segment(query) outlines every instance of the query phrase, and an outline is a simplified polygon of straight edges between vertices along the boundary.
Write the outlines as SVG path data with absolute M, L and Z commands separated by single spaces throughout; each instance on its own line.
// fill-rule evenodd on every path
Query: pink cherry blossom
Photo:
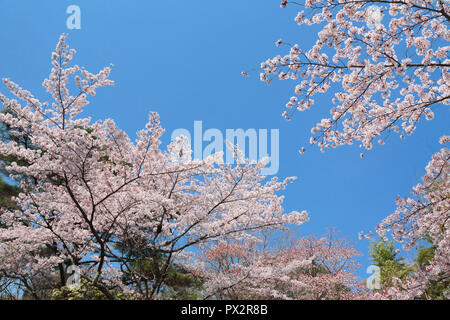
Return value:
M 109 78 L 111 70 L 106 68 L 94 74 L 76 65 L 69 66 L 75 50 L 69 50 L 64 34 L 52 55 L 52 70 L 43 85 L 53 98 L 52 102 L 42 102 L 8 78 L 3 81 L 15 99 L 0 95 L 0 100 L 8 113 L 0 113 L 0 121 L 10 127 L 10 134 L 19 137 L 26 136 L 28 143 L 13 140 L 0 143 L 0 154 L 12 157 L 21 161 L 1 163 L 13 178 L 17 180 L 22 191 L 15 200 L 17 209 L 1 208 L 1 221 L 5 228 L 0 228 L 0 271 L 12 279 L 59 279 L 62 287 L 67 279 L 67 267 L 73 263 L 81 268 L 83 278 L 99 289 L 109 298 L 113 298 L 108 290 L 113 289 L 144 299 L 158 298 L 170 264 L 184 261 L 199 246 L 224 239 L 258 241 L 257 232 L 266 229 L 282 229 L 288 224 L 301 224 L 308 219 L 306 212 L 283 213 L 283 196 L 276 195 L 294 178 L 266 180 L 260 172 L 265 165 L 264 161 L 252 163 L 235 153 L 236 165 L 223 164 L 221 154 L 212 155 L 203 160 L 192 159 L 189 141 L 181 136 L 162 151 L 160 138 L 164 131 L 156 113 L 151 113 L 146 127 L 137 132 L 137 138 L 134 142 L 109 119 L 94 122 L 83 116 L 83 110 L 88 104 L 87 96 L 94 96 L 98 88 L 114 84 Z M 128 255 L 117 248 L 117 244 L 130 245 L 139 255 L 149 251 L 167 257 L 150 278 L 137 270 L 127 271 Z M 71 77 L 75 79 L 76 94 L 69 91 Z M 124 285 L 121 279 L 125 272 L 133 281 Z M 21 283 L 33 291 L 32 284 Z M 47 254 L 36 254 L 46 248 Z
M 448 28 L 450 17 L 450 7 L 446 1 L 434 0 L 389 1 L 306 0 L 304 4 L 293 1 L 281 1 L 282 9 L 289 4 L 293 7 L 300 6 L 304 9 L 296 15 L 295 21 L 304 29 L 309 25 L 316 24 L 321 28 L 315 43 L 311 48 L 302 48 L 295 43 L 285 55 L 267 59 L 261 66 L 261 81 L 269 83 L 278 76 L 279 80 L 293 80 L 299 83 L 295 88 L 295 102 L 291 99 L 282 115 L 290 121 L 296 112 L 308 110 L 315 104 L 314 97 L 329 92 L 335 96 L 329 117 L 326 122 L 321 121 L 314 128 L 310 144 L 316 144 L 321 150 L 361 141 L 365 148 L 371 149 L 374 138 L 387 135 L 393 131 L 405 136 L 413 133 L 420 119 L 433 120 L 433 108 L 442 108 L 450 104 L 449 48 L 446 44 L 450 38 Z M 320 104 L 330 104 L 321 98 Z

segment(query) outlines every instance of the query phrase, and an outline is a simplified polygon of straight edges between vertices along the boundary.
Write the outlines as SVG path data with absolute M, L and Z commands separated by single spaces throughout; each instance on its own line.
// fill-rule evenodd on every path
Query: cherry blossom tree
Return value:
M 360 141 L 364 148 L 371 149 L 375 138 L 382 145 L 391 131 L 399 133 L 401 137 L 412 134 L 421 118 L 431 120 L 434 116 L 433 110 L 449 105 L 450 61 L 448 55 L 450 34 L 448 30 L 450 19 L 449 1 L 433 0 L 308 0 L 303 3 L 283 0 L 280 7 L 293 6 L 301 8 L 294 20 L 301 26 L 317 25 L 319 29 L 317 40 L 311 48 L 303 48 L 297 44 L 290 44 L 281 39 L 275 44 L 289 46 L 288 54 L 277 56 L 261 63 L 260 79 L 268 83 L 276 78 L 296 81 L 295 93 L 286 105 L 285 117 L 290 121 L 296 112 L 310 109 L 314 104 L 315 97 L 328 92 L 334 96 L 330 102 L 330 117 L 322 119 L 311 131 L 310 145 L 317 145 L 321 150 Z M 306 150 L 303 146 L 300 153 Z
M 2 166 L 19 182 L 20 194 L 14 199 L 15 207 L 1 209 L 0 249 L 0 271 L 4 276 L 16 280 L 30 292 L 36 292 L 37 283 L 55 283 L 62 288 L 71 276 L 67 268 L 74 266 L 78 267 L 82 281 L 112 300 L 118 294 L 141 299 L 156 299 L 164 292 L 168 273 L 173 263 L 190 268 L 195 251 L 213 241 L 229 240 L 255 242 L 260 241 L 258 231 L 270 228 L 281 229 L 287 224 L 301 224 L 307 220 L 306 212 L 283 213 L 283 197 L 276 195 L 294 178 L 266 180 L 260 173 L 265 164 L 264 160 L 254 163 L 242 158 L 234 148 L 237 165 L 224 164 L 220 153 L 201 160 L 192 159 L 188 140 L 180 136 L 163 151 L 160 147 L 163 132 L 157 113 L 151 113 L 148 124 L 137 133 L 137 139 L 133 142 L 126 133 L 118 129 L 113 120 L 93 121 L 82 114 L 90 96 L 94 96 L 98 88 L 114 84 L 109 78 L 111 69 L 107 67 L 95 74 L 70 63 L 75 51 L 69 48 L 64 34 L 60 39 L 51 60 L 53 67 L 43 86 L 52 98 L 52 102 L 43 102 L 9 79 L 4 79 L 4 83 L 15 99 L 0 95 L 0 101 L 9 112 L 0 114 L 0 121 L 8 125 L 10 136 L 26 137 L 26 144 L 21 138 L 0 142 L 0 154 L 19 161 L 2 161 Z M 144 261 L 147 263 L 146 272 L 135 266 Z
M 394 298 L 407 299 L 419 297 L 430 287 L 439 284 L 446 284 L 445 297 L 450 298 L 450 289 L 448 285 L 450 281 L 450 215 L 449 211 L 450 205 L 450 182 L 448 177 L 450 154 L 448 149 L 444 147 L 438 152 L 433 155 L 426 168 L 426 174 L 423 178 L 423 183 L 420 183 L 413 188 L 413 197 L 397 198 L 397 210 L 382 221 L 378 228 L 379 234 L 385 234 L 390 230 L 396 241 L 403 243 L 406 250 L 417 246 L 422 241 L 426 239 L 433 245 L 433 257 L 427 264 L 420 266 L 404 281 L 399 282 L 387 293 Z M 445 136 L 439 141 L 444 145 L 450 141 L 449 136 Z
M 412 134 L 421 119 L 433 120 L 436 108 L 446 108 L 450 102 L 450 79 L 449 38 L 450 7 L 448 0 L 307 0 L 303 3 L 281 0 L 281 7 L 301 7 L 295 18 L 298 25 L 318 28 L 318 37 L 312 47 L 304 48 L 281 39 L 276 42 L 277 46 L 288 46 L 288 52 L 261 63 L 260 79 L 270 84 L 275 79 L 296 81 L 295 95 L 290 98 L 283 116 L 290 121 L 296 112 L 310 109 L 320 94 L 332 94 L 330 116 L 321 120 L 311 130 L 310 144 L 318 146 L 321 150 L 358 142 L 367 150 L 371 149 L 375 140 L 382 145 L 393 131 L 402 137 Z M 413 189 L 414 198 L 398 199 L 398 210 L 385 219 L 378 227 L 379 234 L 384 237 L 391 230 L 395 240 L 404 243 L 406 250 L 416 246 L 424 239 L 430 239 L 433 246 L 434 256 L 428 264 L 419 268 L 404 282 L 400 281 L 387 295 L 392 298 L 415 298 L 423 295 L 429 287 L 441 283 L 448 283 L 449 269 L 448 221 L 450 216 L 449 211 L 448 148 L 433 155 L 423 182 Z M 448 143 L 448 136 L 442 136 L 440 143 Z M 299 151 L 302 155 L 307 149 L 303 147 Z
M 335 229 L 330 229 L 325 236 L 318 238 L 314 236 L 307 236 L 280 247 L 266 248 L 246 243 L 228 242 L 214 244 L 202 252 L 200 260 L 204 262 L 197 265 L 197 274 L 204 278 L 205 285 L 216 298 L 237 299 L 304 299 L 308 300 L 339 299 L 345 300 L 354 299 L 373 299 L 377 297 L 362 286 L 354 272 L 359 266 L 355 258 L 362 254 L 354 249 L 350 242 L 344 238 L 338 238 Z
M 202 279 L 204 293 L 207 298 L 222 299 L 290 299 L 284 292 L 278 284 L 294 281 L 289 278 L 290 274 L 299 268 L 311 264 L 310 260 L 299 257 L 290 261 L 283 259 L 282 255 L 275 252 L 268 252 L 260 248 L 256 242 L 239 242 L 227 240 L 223 242 L 213 243 L 206 247 L 199 253 L 192 258 L 197 262 L 191 272 Z

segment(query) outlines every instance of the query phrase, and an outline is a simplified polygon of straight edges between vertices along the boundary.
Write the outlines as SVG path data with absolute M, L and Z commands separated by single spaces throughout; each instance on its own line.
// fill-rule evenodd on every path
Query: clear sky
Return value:
M 329 112 L 331 97 L 327 95 L 315 100 L 316 104 L 309 112 L 297 113 L 292 121 L 287 122 L 280 116 L 296 84 L 292 81 L 275 81 L 270 87 L 259 81 L 259 72 L 250 72 L 250 77 L 245 79 L 240 75 L 241 71 L 259 67 L 259 63 L 278 54 L 284 55 L 287 49 L 273 45 L 280 38 L 305 48 L 316 40 L 317 29 L 298 27 L 294 21 L 296 7 L 281 9 L 279 0 L 232 0 L 226 1 L 204 0 L 145 1 L 141 0 L 88 1 L 42 0 L 0 0 L 0 78 L 8 77 L 33 93 L 44 101 L 49 98 L 40 85 L 50 71 L 50 56 L 61 33 L 69 33 L 68 43 L 78 51 L 73 61 L 91 72 L 113 63 L 112 79 L 117 83 L 114 87 L 100 88 L 85 111 L 95 119 L 111 118 L 131 136 L 146 123 L 149 111 L 158 111 L 165 131 L 164 143 L 169 142 L 171 132 L 179 127 L 193 131 L 194 120 L 202 121 L 204 130 L 215 127 L 225 133 L 225 129 L 280 129 L 280 162 L 279 177 L 296 176 L 300 178 L 284 191 L 286 210 L 308 210 L 311 220 L 298 229 L 303 234 L 322 234 L 328 226 L 335 226 L 356 243 L 356 248 L 363 253 L 360 275 L 364 276 L 368 261 L 367 253 L 368 241 L 358 241 L 357 234 L 360 230 L 369 231 L 395 208 L 395 197 L 408 195 L 413 185 L 418 183 L 432 154 L 440 149 L 438 139 L 448 127 L 448 111 L 436 109 L 434 120 L 421 122 L 413 135 L 401 141 L 396 135 L 392 135 L 385 146 L 376 146 L 361 159 L 358 145 L 342 147 L 321 153 L 317 148 L 309 149 L 302 157 L 298 153 L 299 146 L 307 145 L 311 127 Z M 81 30 L 69 30 L 66 25 L 68 5 L 79 5 L 81 12 Z M 5 93 L 6 89 L 2 84 L 0 92 Z

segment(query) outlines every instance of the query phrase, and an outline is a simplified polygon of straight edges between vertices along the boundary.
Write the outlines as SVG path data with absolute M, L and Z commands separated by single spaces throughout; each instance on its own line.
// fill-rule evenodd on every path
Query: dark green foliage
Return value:
M 198 299 L 197 293 L 201 288 L 202 284 L 201 279 L 191 274 L 187 271 L 172 262 L 166 254 L 154 250 L 144 245 L 145 241 L 134 241 L 134 245 L 131 246 L 125 242 L 117 243 L 117 249 L 130 260 L 127 264 L 122 266 L 123 274 L 122 280 L 124 284 L 134 287 L 145 296 L 149 295 L 153 291 L 161 293 L 165 299 Z M 140 246 L 135 244 L 140 242 Z
M 369 254 L 372 259 L 373 264 L 380 268 L 381 284 L 382 289 L 388 288 L 394 286 L 394 278 L 397 278 L 403 281 L 409 273 L 410 275 L 411 269 L 407 262 L 403 258 L 399 257 L 395 250 L 395 241 L 386 241 L 381 239 L 377 242 L 373 242 L 370 246 Z
M 3 208 L 13 208 L 14 204 L 12 200 L 12 197 L 17 196 L 19 192 L 19 188 L 16 187 L 8 184 L 3 180 L 1 176 L 0 177 L 0 207 Z

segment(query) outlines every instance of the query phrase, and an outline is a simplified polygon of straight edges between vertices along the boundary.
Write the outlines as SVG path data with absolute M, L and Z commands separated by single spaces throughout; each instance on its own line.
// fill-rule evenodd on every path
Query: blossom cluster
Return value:
M 98 88 L 114 84 L 109 78 L 111 68 L 106 68 L 95 75 L 77 66 L 69 66 L 75 50 L 69 50 L 64 34 L 60 39 L 52 58 L 53 69 L 43 85 L 53 99 L 52 103 L 42 102 L 7 78 L 4 82 L 15 99 L 0 95 L 5 112 L 0 114 L 0 122 L 9 127 L 9 135 L 14 138 L 0 143 L 0 153 L 6 158 L 1 164 L 19 183 L 21 193 L 15 198 L 16 208 L 1 208 L 0 249 L 0 272 L 14 279 L 61 279 L 60 287 L 68 279 L 67 269 L 71 264 L 80 267 L 83 279 L 88 281 L 109 297 L 111 288 L 143 298 L 155 298 L 161 292 L 169 266 L 175 261 L 184 259 L 195 246 L 222 239 L 247 240 L 257 239 L 256 232 L 268 228 L 282 228 L 287 224 L 301 224 L 307 220 L 306 212 L 283 213 L 283 197 L 276 194 L 294 179 L 280 181 L 275 177 L 268 180 L 260 173 L 265 164 L 262 160 L 254 164 L 239 156 L 235 148 L 236 165 L 222 163 L 222 154 L 214 154 L 202 160 L 192 159 L 189 141 L 182 136 L 172 142 L 165 151 L 160 148 L 162 131 L 157 113 L 151 113 L 146 127 L 138 132 L 135 142 L 110 119 L 92 122 L 89 117 L 82 117 L 83 108 L 88 104 L 87 96 L 93 96 Z M 148 274 L 141 274 L 138 269 L 129 270 L 129 251 L 138 256 L 146 254 L 148 260 L 166 256 L 163 264 Z M 72 76 L 78 92 L 71 96 L 69 89 Z M 130 280 L 127 284 L 122 281 L 125 273 Z M 33 283 L 26 284 L 33 292 Z M 144 289 L 141 283 L 148 283 Z
M 371 149 L 375 140 L 382 145 L 391 130 L 403 137 L 412 134 L 421 118 L 431 120 L 434 116 L 433 109 L 450 104 L 449 42 L 450 36 L 448 25 L 450 18 L 450 9 L 448 2 L 436 0 L 387 1 L 305 0 L 304 9 L 294 18 L 298 25 L 318 25 L 321 29 L 314 45 L 308 49 L 303 49 L 297 44 L 292 45 L 280 39 L 276 44 L 289 46 L 289 52 L 266 60 L 261 65 L 260 80 L 269 83 L 276 78 L 296 81 L 295 93 L 287 103 L 283 116 L 289 121 L 296 112 L 310 109 L 315 104 L 315 97 L 328 92 L 334 96 L 330 102 L 330 117 L 323 119 L 311 129 L 310 145 L 316 145 L 322 150 L 359 141 L 364 148 Z M 281 1 L 281 7 L 301 4 L 297 2 Z

